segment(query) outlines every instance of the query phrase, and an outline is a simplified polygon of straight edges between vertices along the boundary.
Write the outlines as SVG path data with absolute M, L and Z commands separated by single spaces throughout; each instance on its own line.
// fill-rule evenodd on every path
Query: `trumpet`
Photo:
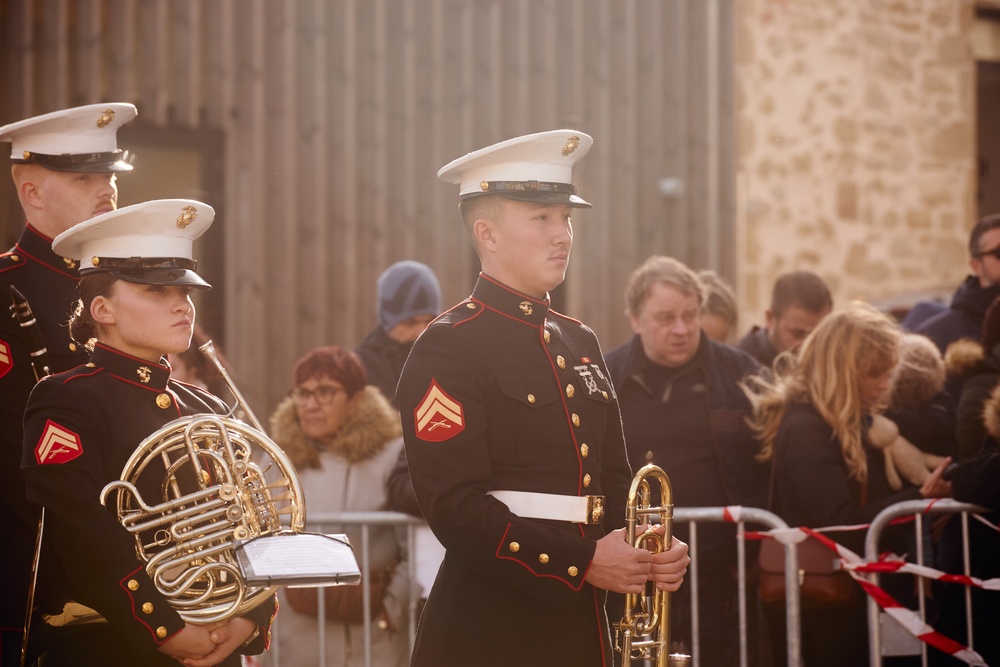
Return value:
M 630 667 L 633 661 L 650 661 L 658 667 L 689 667 L 692 658 L 684 654 L 670 654 L 669 607 L 669 592 L 659 590 L 653 585 L 647 583 L 647 589 L 639 594 L 625 594 L 624 618 L 615 623 L 615 650 L 622 654 L 622 667 Z M 626 506 L 626 542 L 637 548 L 644 548 L 655 554 L 670 549 L 672 537 L 673 506 L 671 483 L 666 473 L 657 466 L 648 463 L 636 473 L 631 484 Z M 650 479 L 654 479 L 659 483 L 660 495 L 659 507 L 651 505 Z M 647 523 L 650 527 L 642 534 L 636 535 L 637 525 Z M 656 532 L 656 523 L 665 527 L 663 536 Z

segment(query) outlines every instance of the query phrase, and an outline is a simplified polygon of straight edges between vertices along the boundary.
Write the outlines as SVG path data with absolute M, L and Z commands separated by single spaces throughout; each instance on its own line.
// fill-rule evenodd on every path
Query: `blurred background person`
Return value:
M 961 386 L 956 413 L 957 423 L 955 431 L 957 446 L 957 460 L 963 461 L 975 456 L 983 445 L 987 435 L 986 425 L 984 421 L 984 408 L 991 392 L 1000 380 L 1000 298 L 994 300 L 984 316 L 981 340 L 962 338 L 950 344 L 945 355 L 949 376 Z
M 738 343 L 738 347 L 749 353 L 768 368 L 772 368 L 776 357 L 783 352 L 796 349 L 827 314 L 831 312 L 833 303 L 829 288 L 819 276 L 809 271 L 796 271 L 781 275 L 774 283 L 770 305 L 765 314 L 765 327 L 754 326 Z
M 414 342 L 441 310 L 441 295 L 439 283 L 432 269 L 426 265 L 417 261 L 405 260 L 392 264 L 377 279 L 377 301 L 376 305 L 377 325 L 359 344 L 355 350 L 368 375 L 369 383 L 380 389 L 394 407 L 396 404 L 396 387 L 404 364 Z
M 765 500 L 763 466 L 755 460 L 758 445 L 746 423 L 752 407 L 739 387 L 746 376 L 764 371 L 763 367 L 745 352 L 710 339 L 699 327 L 708 291 L 693 270 L 674 258 L 654 255 L 631 274 L 625 291 L 626 311 L 635 336 L 606 355 L 607 366 L 618 397 L 629 460 L 635 470 L 650 462 L 660 466 L 670 476 L 675 507 L 762 506 Z M 711 523 L 699 527 L 697 545 L 692 545 L 692 556 L 698 563 L 700 639 L 700 664 L 720 667 L 739 664 L 739 651 L 735 525 Z M 693 649 L 690 608 L 690 587 L 683 587 L 671 597 L 672 639 L 684 642 L 685 653 Z M 614 594 L 608 615 L 615 619 L 622 617 L 623 597 Z M 684 542 L 690 538 L 687 524 L 675 524 L 674 534 Z M 754 628 L 754 604 L 750 602 L 749 628 Z
M 762 443 L 760 459 L 771 462 L 770 509 L 792 526 L 820 527 L 865 524 L 889 504 L 906 500 L 949 496 L 951 486 L 941 476 L 950 459 L 946 459 L 919 489 L 911 486 L 893 494 L 889 488 L 881 452 L 864 446 L 864 434 L 871 422 L 870 414 L 882 406 L 899 353 L 899 330 L 892 320 L 868 304 L 855 302 L 823 319 L 802 345 L 795 364 L 783 375 L 745 390 L 755 408 L 751 424 Z M 861 594 L 844 608 L 810 609 L 804 601 L 801 619 L 803 664 L 815 667 L 867 664 L 868 656 L 865 596 Z M 784 663 L 784 606 L 765 607 L 775 660 Z M 863 553 L 864 530 L 827 534 L 856 553 Z
M 278 405 L 270 420 L 271 437 L 288 455 L 297 470 L 310 512 L 349 512 L 386 510 L 386 481 L 402 450 L 401 428 L 397 413 L 378 389 L 368 384 L 365 371 L 355 353 L 335 345 L 313 349 L 296 362 L 292 371 L 293 387 L 288 398 Z M 284 589 L 278 596 L 290 613 L 281 614 L 278 635 L 282 665 L 318 665 L 319 642 L 325 641 L 330 663 L 346 667 L 364 664 L 363 586 Z M 375 527 L 369 531 L 369 569 L 361 574 L 370 582 L 372 625 L 372 664 L 386 667 L 408 663 L 407 605 L 409 598 L 406 563 L 399 531 L 392 527 Z M 345 532 L 357 551 L 362 544 L 361 526 L 326 527 L 326 532 Z M 321 596 L 326 610 L 325 628 L 318 628 L 318 601 Z
M 711 270 L 702 270 L 697 275 L 707 291 L 706 299 L 701 314 L 701 328 L 710 339 L 727 344 L 733 344 L 736 340 L 738 330 L 738 307 L 734 291 L 718 274 Z

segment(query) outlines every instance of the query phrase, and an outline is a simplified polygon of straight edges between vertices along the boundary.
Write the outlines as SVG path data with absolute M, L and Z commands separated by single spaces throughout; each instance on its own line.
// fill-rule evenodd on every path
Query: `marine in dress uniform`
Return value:
M 412 665 L 612 665 L 612 648 L 604 607 L 605 593 L 585 581 L 598 539 L 624 523 L 626 498 L 631 478 L 617 402 L 595 334 L 584 324 L 551 310 L 548 299 L 523 294 L 482 272 L 471 296 L 436 319 L 414 344 L 397 389 L 411 478 L 418 500 L 430 527 L 448 550 L 420 620 Z M 499 194 L 520 200 L 590 206 L 576 195 L 570 179 L 572 164 L 590 149 L 591 137 L 575 131 L 553 131 L 514 139 L 467 155 L 442 169 L 438 176 L 462 185 L 462 195 Z
M 46 508 L 43 549 L 29 643 L 31 659 L 45 652 L 45 665 L 177 665 L 175 660 L 157 650 L 186 625 L 146 573 L 144 563 L 137 558 L 134 537 L 123 528 L 113 510 L 102 506 L 99 495 L 107 483 L 118 479 L 128 458 L 142 441 L 172 420 L 197 413 L 228 414 L 227 404 L 206 391 L 171 379 L 167 359 L 154 364 L 98 342 L 88 364 L 44 378 L 33 390 L 25 415 L 22 466 L 29 500 Z M 124 208 L 75 226 L 54 241 L 57 253 L 88 258 L 83 270 L 111 270 L 116 277 L 133 283 L 209 287 L 195 272 L 190 253 L 192 241 L 208 227 L 215 215 L 210 206 L 190 200 L 161 200 Z M 265 649 L 275 605 L 273 599 L 248 613 L 259 629 L 240 651 L 251 655 Z M 158 483 L 156 488 L 138 489 L 146 501 L 162 497 Z M 222 665 L 239 665 L 240 656 L 233 654 Z
M 0 630 L 0 665 L 19 665 L 25 606 L 38 521 L 38 509 L 27 504 L 20 468 L 23 412 L 30 392 L 36 382 L 31 353 L 39 351 L 31 344 L 20 324 L 0 305 L 0 393 L 4 400 L 0 402 L 0 532 L 4 545 L 0 555 Z M 79 107 L 47 114 L 0 127 L 0 141 L 12 142 L 11 162 L 39 164 L 53 171 L 84 173 L 108 173 L 132 170 L 116 143 L 117 129 L 137 115 L 133 104 L 114 103 Z M 66 324 L 73 303 L 77 298 L 78 262 L 57 255 L 51 248 L 52 240 L 28 221 L 14 247 L 0 256 L 0 304 L 11 305 L 12 286 L 26 298 L 47 351 L 45 361 L 50 370 L 57 373 L 87 362 L 88 353 L 68 338 Z

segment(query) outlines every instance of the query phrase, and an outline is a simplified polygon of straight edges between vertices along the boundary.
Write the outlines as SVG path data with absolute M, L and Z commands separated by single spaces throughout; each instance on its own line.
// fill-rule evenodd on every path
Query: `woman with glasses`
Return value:
M 270 434 L 289 456 L 298 471 L 311 517 L 323 512 L 379 511 L 387 509 L 386 482 L 402 450 L 401 430 L 398 416 L 379 389 L 367 383 L 367 374 L 355 354 L 336 345 L 314 349 L 298 360 L 293 369 L 293 388 L 271 417 Z M 278 631 L 278 651 L 282 665 L 317 665 L 320 641 L 325 641 L 328 663 L 348 667 L 365 664 L 363 586 L 288 589 L 280 594 L 293 613 L 283 614 Z M 401 562 L 402 548 L 396 528 L 377 527 L 368 533 L 369 567 L 362 575 L 369 581 L 372 636 L 372 663 L 382 666 L 405 665 L 409 658 L 406 614 L 409 597 L 406 564 Z M 357 561 L 362 562 L 360 526 L 324 526 L 323 532 L 346 532 L 357 551 Z M 321 590 L 326 613 L 323 631 L 319 632 L 318 607 Z

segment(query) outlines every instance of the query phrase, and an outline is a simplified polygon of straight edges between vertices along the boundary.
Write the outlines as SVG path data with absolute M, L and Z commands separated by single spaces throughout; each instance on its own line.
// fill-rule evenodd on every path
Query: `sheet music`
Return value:
M 236 548 L 239 563 L 247 583 L 265 585 L 317 585 L 343 583 L 358 583 L 361 575 L 355 556 L 346 535 L 340 534 L 295 533 L 267 536 L 239 543 Z

